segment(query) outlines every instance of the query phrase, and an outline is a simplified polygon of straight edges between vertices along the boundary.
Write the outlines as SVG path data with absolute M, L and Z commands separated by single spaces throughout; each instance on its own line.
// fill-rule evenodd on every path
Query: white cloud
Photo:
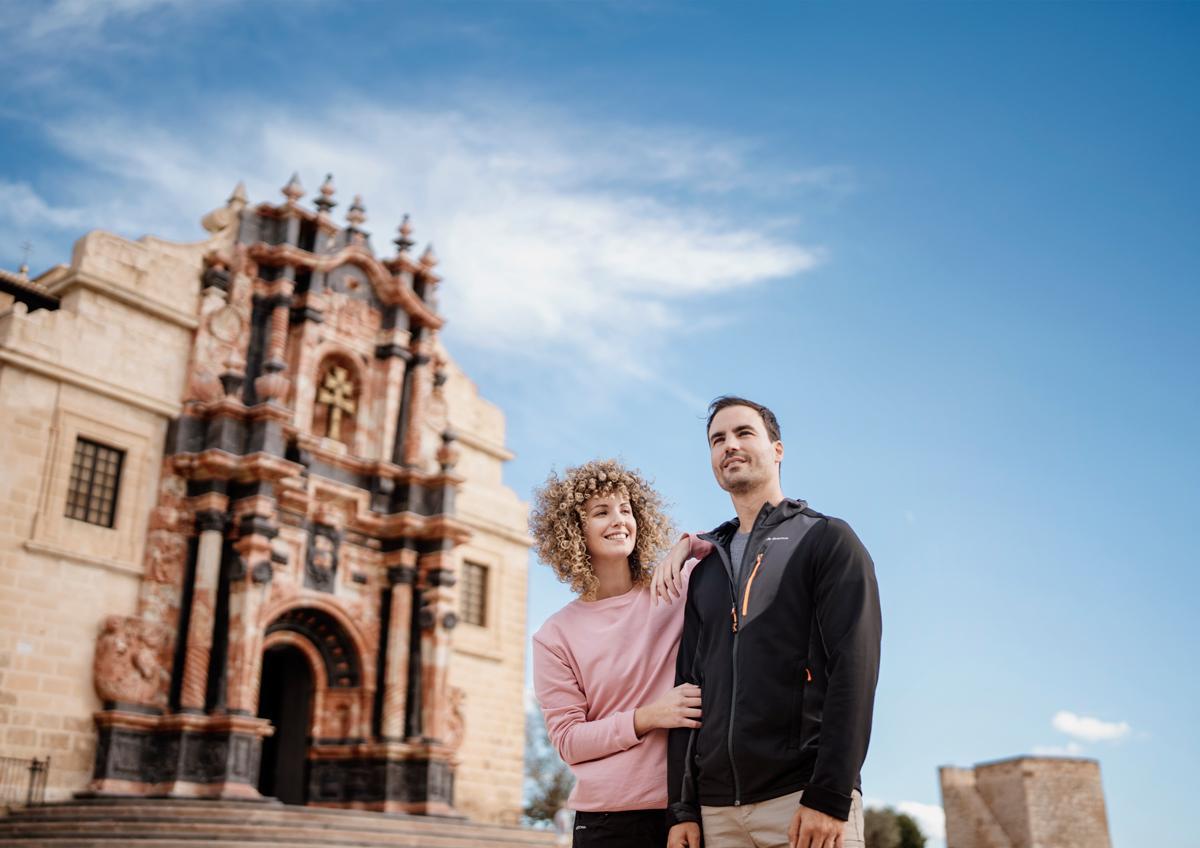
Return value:
M 1106 741 L 1115 741 L 1128 735 L 1131 731 L 1131 726 L 1125 722 L 1111 722 L 1092 717 L 1078 715 L 1068 711 L 1063 710 L 1056 713 L 1052 720 L 1053 727 L 1060 732 L 1087 742 Z
M 523 103 L 481 105 L 478 98 L 454 108 L 426 109 L 340 101 L 324 110 L 294 110 L 247 102 L 194 111 L 184 126 L 151 125 L 137 116 L 112 114 L 47 127 L 52 143 L 83 166 L 61 206 L 50 203 L 29 186 L 0 208 L 0 219 L 76 235 L 92 227 L 190 240 L 203 236 L 196 222 L 203 213 L 220 204 L 238 179 L 246 179 L 252 201 L 279 201 L 279 187 L 295 169 L 311 195 L 327 171 L 335 173 L 341 214 L 355 193 L 363 193 L 376 252 L 388 254 L 400 215 L 411 211 L 418 239 L 435 239 L 445 281 L 441 294 L 455 342 L 518 355 L 587 358 L 599 351 L 627 376 L 652 379 L 654 353 L 681 324 L 681 309 L 696 298 L 733 293 L 772 280 L 792 278 L 823 261 L 821 249 L 796 243 L 789 223 L 754 213 L 756 193 L 771 183 L 771 175 L 757 171 L 744 141 L 669 128 L 660 131 L 584 122 L 575 116 Z M 743 211 L 736 216 L 715 211 L 735 205 Z
M 906 814 L 916 821 L 922 832 L 928 839 L 927 848 L 944 848 L 945 832 L 945 817 L 943 809 L 940 805 L 911 801 L 902 801 L 895 803 L 890 803 L 877 798 L 869 797 L 863 800 L 864 809 L 875 809 L 892 808 L 898 812 Z
M 895 805 L 897 810 L 908 815 L 916 821 L 925 835 L 935 840 L 945 840 L 945 817 L 943 809 L 940 805 L 930 804 L 912 801 L 902 801 Z
M 1032 753 L 1039 756 L 1066 756 L 1070 757 L 1079 756 L 1085 752 L 1085 748 L 1079 743 L 1074 741 L 1070 741 L 1065 745 L 1047 745 L 1033 746 Z

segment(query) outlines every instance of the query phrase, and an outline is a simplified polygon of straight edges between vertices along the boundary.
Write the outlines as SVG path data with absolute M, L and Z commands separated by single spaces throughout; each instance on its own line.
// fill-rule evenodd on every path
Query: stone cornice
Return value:
M 300 432 L 298 428 L 288 424 L 284 429 L 285 437 L 296 440 L 298 446 L 326 465 L 341 468 L 355 473 L 374 476 L 402 483 L 417 483 L 429 486 L 460 486 L 466 479 L 453 472 L 425 472 L 388 461 L 368 459 L 330 450 L 324 446 L 320 437 Z
M 168 418 L 176 417 L 183 408 L 179 402 L 169 402 L 74 370 L 66 366 L 41 360 L 22 351 L 13 349 L 0 349 L 0 363 L 11 365 L 107 397 Z
M 142 568 L 124 561 L 109 559 L 78 551 L 72 550 L 62 547 L 32 540 L 28 540 L 23 543 L 23 547 L 32 553 L 60 559 L 134 578 L 142 578 L 145 574 Z
M 509 461 L 515 458 L 515 454 L 509 450 L 502 444 L 482 437 L 467 431 L 455 428 L 455 435 L 459 443 L 488 455 L 503 462 Z
M 274 455 L 261 452 L 240 456 L 217 449 L 209 449 L 199 453 L 183 453 L 174 455 L 171 460 L 176 470 L 189 475 L 190 479 L 211 479 L 247 481 L 254 480 L 276 481 L 299 475 L 303 470 L 303 466 Z
M 119 281 L 100 277 L 87 272 L 63 268 L 63 274 L 59 276 L 53 271 L 43 277 L 52 277 L 43 284 L 49 293 L 61 298 L 65 292 L 78 286 L 87 288 L 130 307 L 187 330 L 195 330 L 199 325 L 197 318 L 193 315 L 129 289 Z
M 284 263 L 321 272 L 327 272 L 345 264 L 355 264 L 364 270 L 382 301 L 387 305 L 400 305 L 416 322 L 432 329 L 440 329 L 445 321 L 426 304 L 407 286 L 400 283 L 387 267 L 362 246 L 353 244 L 344 247 L 336 253 L 327 255 L 318 255 L 289 244 L 270 245 L 260 242 L 249 247 L 248 254 L 254 261 L 275 264 Z
M 460 509 L 455 517 L 464 524 L 477 531 L 499 537 L 524 547 L 531 547 L 534 540 L 527 535 L 514 529 L 510 526 L 501 524 L 472 514 Z

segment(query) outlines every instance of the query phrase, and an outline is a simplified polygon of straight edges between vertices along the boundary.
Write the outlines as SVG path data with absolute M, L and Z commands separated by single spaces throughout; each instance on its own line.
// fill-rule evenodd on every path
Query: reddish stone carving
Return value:
M 169 677 L 166 667 L 166 651 L 169 641 L 169 635 L 164 627 L 139 618 L 112 616 L 105 619 L 103 630 L 98 639 L 94 663 L 94 684 L 97 695 L 102 701 L 165 707 Z
M 448 693 L 448 713 L 446 725 L 446 734 L 444 742 L 447 747 L 453 750 L 460 748 L 464 738 L 466 726 L 464 708 L 466 695 L 464 690 L 456 686 L 450 686 Z

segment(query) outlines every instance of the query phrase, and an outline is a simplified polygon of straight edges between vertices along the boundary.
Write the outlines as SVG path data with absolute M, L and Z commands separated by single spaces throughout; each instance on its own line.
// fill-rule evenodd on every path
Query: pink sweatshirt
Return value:
M 575 600 L 550 617 L 533 637 L 534 687 L 553 745 L 577 778 L 568 803 L 573 810 L 610 811 L 665 808 L 667 804 L 667 730 L 655 729 L 639 739 L 634 730 L 634 711 L 668 692 L 674 685 L 675 661 L 683 620 L 687 581 L 695 564 L 694 558 L 684 567 L 685 594 L 671 603 L 652 607 L 648 588 L 635 588 L 623 595 L 591 602 Z M 712 546 L 693 537 L 690 555 L 704 557 Z

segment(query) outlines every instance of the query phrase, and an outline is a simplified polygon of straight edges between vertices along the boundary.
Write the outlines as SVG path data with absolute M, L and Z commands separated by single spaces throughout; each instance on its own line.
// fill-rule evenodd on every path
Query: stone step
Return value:
M 88 822 L 100 822 L 106 825 L 155 826 L 167 829 L 177 826 L 196 826 L 201 825 L 269 828 L 278 827 L 307 830 L 344 830 L 388 833 L 403 832 L 436 834 L 454 836 L 477 836 L 500 842 L 517 842 L 523 844 L 543 844 L 540 833 L 523 829 L 473 823 L 459 820 L 412 817 L 401 818 L 377 813 L 364 813 L 349 817 L 299 815 L 258 811 L 247 811 L 241 815 L 231 814 L 207 814 L 193 810 L 166 811 L 153 809 L 134 811 L 123 810 L 119 815 L 106 816 L 70 814 L 28 814 L 0 820 L 0 834 L 11 828 L 27 829 L 31 827 L 79 827 Z
M 240 802 L 102 799 L 32 807 L 15 811 L 0 820 L 0 848 L 37 845 L 111 847 L 128 844 L 146 848 L 202 844 L 217 846 L 346 846 L 412 848 L 475 848 L 484 844 L 501 848 L 546 848 L 555 844 L 554 834 L 517 827 L 479 823 L 458 819 Z
M 35 806 L 13 811 L 9 819 L 0 818 L 0 823 L 5 821 L 92 818 L 100 817 L 109 820 L 178 820 L 182 818 L 201 818 L 206 821 L 253 822 L 284 822 L 314 826 L 353 826 L 358 823 L 369 827 L 402 823 L 414 829 L 443 832 L 461 829 L 474 833 L 482 829 L 516 835 L 537 835 L 538 832 L 514 826 L 473 822 L 464 818 L 424 816 L 366 811 L 283 805 L 276 803 L 185 801 L 167 799 L 116 801 L 107 799 Z
M 220 840 L 250 842 L 267 841 L 289 841 L 296 844 L 402 846 L 409 848 L 426 845 L 453 848 L 477 845 L 484 841 L 499 848 L 517 848 L 540 844 L 524 839 L 500 839 L 496 834 L 483 831 L 450 834 L 430 832 L 418 833 L 403 829 L 327 828 L 309 828 L 294 826 L 273 826 L 257 824 L 217 824 L 200 820 L 172 823 L 160 822 L 122 821 L 27 822 L 0 828 L 0 838 L 54 838 L 101 837 L 112 839 L 140 840 L 160 838 L 185 839 L 206 838 Z
M 93 835 L 97 836 L 116 835 L 129 838 L 190 838 L 198 834 L 219 840 L 226 838 L 285 840 L 301 843 L 317 840 L 325 844 L 391 844 L 409 846 L 420 844 L 474 844 L 483 839 L 492 844 L 514 848 L 546 843 L 488 828 L 457 829 L 453 832 L 417 831 L 407 828 L 314 828 L 300 824 L 211 822 L 202 818 L 175 820 L 105 820 L 101 819 L 41 820 L 26 820 L 0 826 L 0 836 L 29 838 L 55 836 Z
M 259 841 L 247 842 L 241 839 L 230 841 L 201 836 L 189 840 L 175 839 L 130 839 L 125 837 L 107 838 L 84 835 L 67 837 L 39 837 L 35 839 L 11 839 L 0 837 L 0 848 L 31 848 L 38 845 L 47 848 L 126 848 L 131 845 L 140 848 L 212 848 L 284 848 L 324 844 L 328 843 L 284 841 Z M 352 848 L 366 848 L 355 843 L 339 843 L 340 846 Z M 463 848 L 477 848 L 479 843 L 462 842 Z

